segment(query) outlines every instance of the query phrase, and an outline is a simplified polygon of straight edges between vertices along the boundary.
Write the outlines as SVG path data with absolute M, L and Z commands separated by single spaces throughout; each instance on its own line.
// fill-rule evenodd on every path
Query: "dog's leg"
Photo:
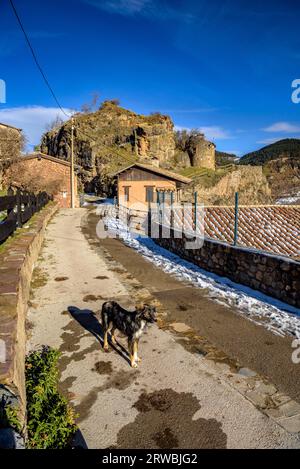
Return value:
M 105 351 L 108 351 L 108 330 L 105 330 L 104 335 L 104 342 L 103 347 Z
M 136 366 L 137 366 L 137 362 L 139 361 L 137 353 L 138 353 L 138 342 L 135 340 L 134 339 L 133 346 L 133 360 Z
M 113 327 L 111 331 L 111 340 L 112 344 L 116 344 L 115 332 L 116 328 Z
M 137 364 L 134 357 L 134 341 L 132 339 L 128 339 L 128 346 L 130 359 L 131 367 L 136 368 L 137 366 Z
M 139 341 L 137 338 L 136 343 L 136 360 L 137 362 L 141 362 L 142 359 L 138 356 L 138 351 Z

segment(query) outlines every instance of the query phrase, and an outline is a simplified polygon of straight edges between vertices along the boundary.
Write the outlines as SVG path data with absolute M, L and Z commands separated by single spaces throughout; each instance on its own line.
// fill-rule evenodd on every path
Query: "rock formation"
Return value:
M 194 191 L 198 191 L 198 200 L 206 205 L 234 205 L 234 192 L 239 192 L 240 203 L 245 205 L 262 204 L 267 204 L 272 203 L 272 197 L 271 190 L 266 177 L 261 166 L 236 166 L 227 172 L 220 170 L 211 179 L 208 174 L 194 178 L 193 183 L 184 189 L 184 197 L 187 201 L 192 199 L 192 195 Z
M 176 164 L 182 168 L 191 166 L 194 167 L 200 167 L 208 169 L 215 170 L 216 164 L 215 144 L 206 140 L 204 134 L 197 131 L 189 131 L 183 130 L 176 132 Z
M 139 115 L 120 107 L 111 100 L 103 103 L 98 111 L 88 114 L 78 114 L 74 116 L 75 124 L 74 137 L 74 152 L 79 169 L 79 176 L 86 190 L 104 190 L 106 176 L 111 172 L 126 164 L 130 164 L 137 160 L 156 165 L 166 164 L 174 158 L 175 142 L 172 120 L 168 117 L 157 113 L 149 116 Z M 63 125 L 48 132 L 43 136 L 41 144 L 41 152 L 69 160 L 71 151 L 71 121 L 67 121 Z
M 205 139 L 203 135 L 199 134 L 200 135 L 191 135 L 188 140 L 186 144 L 186 150 L 190 158 L 191 166 L 196 167 L 201 167 L 209 169 L 215 170 L 215 147 L 214 143 L 210 142 Z

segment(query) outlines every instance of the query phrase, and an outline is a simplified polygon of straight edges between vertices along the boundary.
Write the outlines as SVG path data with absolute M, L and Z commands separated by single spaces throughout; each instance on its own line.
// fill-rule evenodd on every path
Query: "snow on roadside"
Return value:
M 127 227 L 118 220 L 114 218 L 105 218 L 105 224 L 111 233 L 117 234 L 120 239 L 127 245 L 139 252 L 143 257 L 157 266 L 167 273 L 173 275 L 180 280 L 187 281 L 200 288 L 208 290 L 208 296 L 215 301 L 226 306 L 235 308 L 237 312 L 244 315 L 250 320 L 271 330 L 275 334 L 283 336 L 287 334 L 300 338 L 300 310 L 245 286 L 235 283 L 228 279 L 206 271 L 187 261 L 159 246 L 151 239 L 147 237 L 138 237 L 134 234 L 128 232 Z
M 283 197 L 276 200 L 276 204 L 280 205 L 281 204 L 294 204 L 300 202 L 300 191 L 293 195 Z

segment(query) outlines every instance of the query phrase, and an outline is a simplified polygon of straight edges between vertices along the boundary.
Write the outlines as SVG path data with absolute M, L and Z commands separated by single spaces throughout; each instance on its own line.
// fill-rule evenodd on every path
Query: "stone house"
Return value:
M 164 194 L 163 197 L 166 203 L 170 202 L 172 192 L 174 203 L 180 202 L 182 194 L 182 187 L 191 182 L 191 180 L 178 174 L 162 169 L 153 166 L 140 163 L 135 163 L 120 170 L 113 175 L 116 179 L 117 194 L 118 200 L 118 204 L 126 203 L 130 207 L 138 204 L 146 208 L 149 203 L 157 201 L 157 193 Z
M 38 152 L 20 157 L 17 161 L 12 164 L 8 170 L 8 176 L 13 184 L 17 186 L 27 186 L 32 190 L 44 190 L 53 196 L 54 200 L 59 202 L 61 208 L 71 208 L 71 163 L 64 160 Z M 75 174 L 74 185 L 74 190 L 75 206 L 79 207 L 77 185 L 77 177 Z M 16 177 L 16 182 L 12 179 Z

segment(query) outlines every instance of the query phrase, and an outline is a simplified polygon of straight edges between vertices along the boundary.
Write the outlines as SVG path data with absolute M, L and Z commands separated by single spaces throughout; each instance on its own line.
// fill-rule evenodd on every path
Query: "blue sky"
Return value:
M 291 99 L 291 82 L 300 77 L 300 37 L 299 32 L 300 2 L 287 0 L 259 1 L 201 0 L 45 0 L 14 1 L 50 83 L 65 109 L 79 109 L 82 104 L 90 100 L 92 92 L 99 91 L 101 99 L 119 98 L 122 105 L 140 113 L 161 112 L 169 114 L 178 128 L 200 128 L 215 142 L 219 150 L 233 152 L 241 155 L 280 138 L 300 137 L 300 104 L 294 104 Z M 24 128 L 31 144 L 36 144 L 47 123 L 56 117 L 58 109 L 37 70 L 7 0 L 0 4 L 1 29 L 0 34 L 0 79 L 5 80 L 7 91 L 6 103 L 0 104 L 0 121 Z

